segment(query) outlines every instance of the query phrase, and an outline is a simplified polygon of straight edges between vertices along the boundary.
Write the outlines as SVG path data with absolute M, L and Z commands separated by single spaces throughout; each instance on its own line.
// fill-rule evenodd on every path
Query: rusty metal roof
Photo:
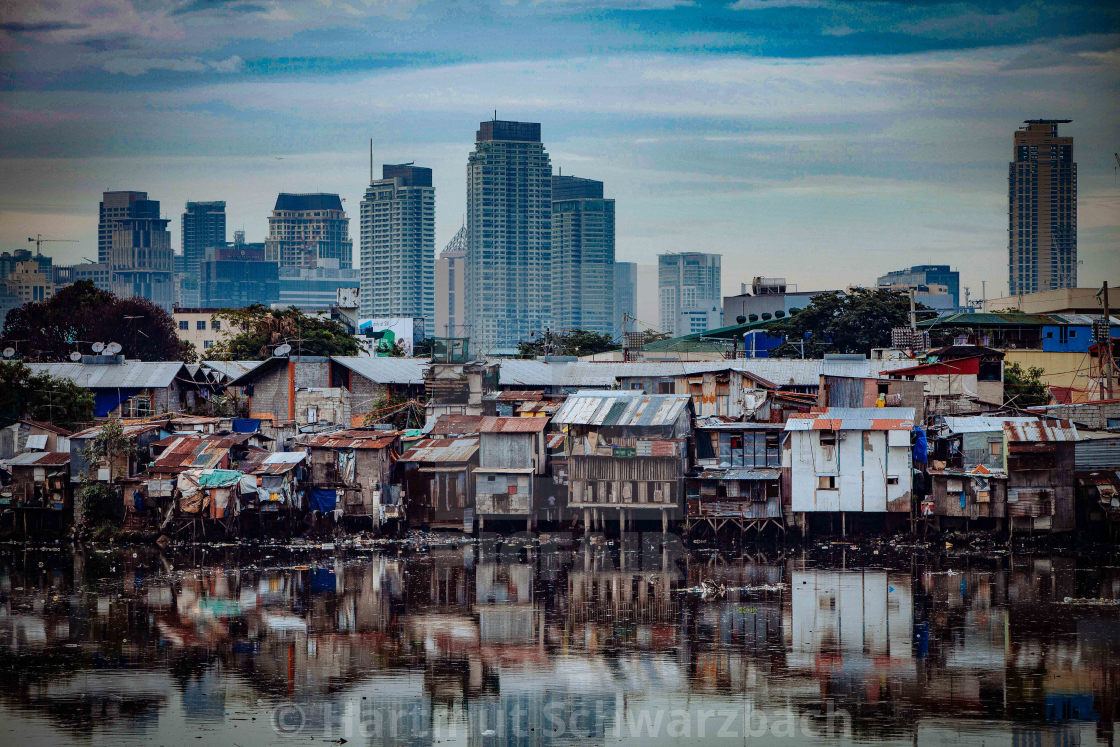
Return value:
M 477 437 L 470 438 L 427 438 L 418 442 L 400 457 L 400 461 L 415 462 L 456 463 L 469 461 L 477 452 L 479 441 Z
M 1030 422 L 1004 422 L 1003 429 L 1009 442 L 1075 442 L 1079 440 L 1076 427 L 1070 420 L 1040 420 Z
M 70 452 L 24 452 L 4 461 L 8 466 L 24 466 L 55 467 L 68 465 L 70 461 Z
M 193 436 L 178 436 L 162 439 L 159 443 L 167 446 L 154 461 L 150 470 L 158 472 L 181 471 L 189 469 L 211 469 L 217 467 L 228 453 L 231 447 L 237 445 L 237 441 L 233 439 L 219 438 L 206 439 Z
M 690 397 L 683 395 L 649 395 L 634 391 L 581 391 L 569 396 L 553 419 L 556 424 L 569 424 L 635 427 L 649 427 L 673 425 L 689 405 Z
M 526 390 L 522 391 L 514 390 L 509 391 L 491 392 L 484 395 L 483 399 L 488 401 L 511 402 L 523 402 L 540 401 L 545 399 L 545 392 L 542 390 Z
M 256 468 L 252 470 L 252 474 L 263 475 L 268 474 L 277 475 L 284 474 L 294 469 L 307 459 L 307 454 L 303 451 L 286 451 L 269 453 Z
M 565 437 L 563 433 L 551 433 L 546 438 L 546 448 L 551 449 L 559 448 L 564 445 Z
M 479 428 L 484 416 L 476 415 L 445 414 L 438 417 L 429 432 L 432 435 L 458 435 L 475 434 L 479 432 Z
M 517 409 L 518 414 L 529 415 L 540 413 L 550 415 L 558 411 L 562 404 L 554 401 L 535 401 L 533 402 L 527 402 L 521 405 Z
M 164 424 L 159 422 L 146 422 L 142 423 L 121 423 L 122 434 L 129 438 L 153 431 L 162 429 Z M 98 424 L 73 434 L 71 438 L 77 440 L 91 438 L 99 434 L 103 424 Z
M 548 424 L 548 419 L 544 417 L 497 417 L 489 416 L 483 418 L 479 426 L 479 433 L 538 433 L 544 431 Z
M 394 432 L 359 430 L 343 430 L 316 436 L 306 441 L 307 445 L 316 448 L 371 449 L 382 449 L 391 447 L 399 436 Z
M 785 431 L 834 430 L 860 430 L 873 431 L 902 430 L 909 431 L 914 427 L 915 408 L 892 407 L 876 408 L 862 408 L 832 407 L 825 411 L 790 415 L 785 426 Z

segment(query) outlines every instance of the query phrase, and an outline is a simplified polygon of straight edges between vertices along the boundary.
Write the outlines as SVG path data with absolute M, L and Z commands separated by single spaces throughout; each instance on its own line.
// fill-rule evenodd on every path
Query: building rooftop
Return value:
M 569 396 L 553 419 L 555 423 L 605 426 L 646 427 L 673 425 L 689 405 L 690 399 L 687 395 L 655 395 L 622 390 L 606 392 L 578 392 Z
M 275 211 L 319 211 L 328 210 L 343 211 L 340 195 L 331 193 L 307 193 L 303 194 L 291 193 L 279 193 L 274 207 Z
M 787 421 L 785 431 L 833 430 L 859 430 L 864 431 L 911 430 L 914 424 L 915 408 L 896 407 L 864 408 L 832 407 L 823 412 L 792 414 Z

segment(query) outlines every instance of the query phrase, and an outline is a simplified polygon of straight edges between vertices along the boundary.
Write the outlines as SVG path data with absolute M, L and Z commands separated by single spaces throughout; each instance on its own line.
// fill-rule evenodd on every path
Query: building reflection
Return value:
M 890 568 L 853 568 L 796 558 L 724 558 L 686 553 L 640 539 L 607 546 L 585 542 L 557 548 L 483 543 L 401 554 L 271 559 L 215 553 L 202 567 L 182 570 L 158 553 L 10 553 L 0 556 L 0 706 L 9 719 L 32 715 L 75 739 L 83 735 L 163 738 L 164 721 L 209 728 L 271 728 L 263 714 L 280 700 L 312 704 L 304 728 L 341 736 L 352 723 L 375 725 L 373 743 L 425 743 L 443 727 L 474 743 L 613 741 L 647 710 L 751 708 L 818 720 L 842 712 L 854 738 L 872 741 L 907 739 L 1079 744 L 1112 743 L 1120 689 L 1120 617 L 1115 606 L 1066 603 L 1070 600 L 1120 597 L 1120 571 L 1060 557 L 903 561 Z

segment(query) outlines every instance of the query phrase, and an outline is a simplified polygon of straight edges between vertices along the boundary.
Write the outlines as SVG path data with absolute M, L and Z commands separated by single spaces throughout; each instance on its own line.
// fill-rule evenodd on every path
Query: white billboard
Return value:
M 397 343 L 403 348 L 408 356 L 412 356 L 413 350 L 415 325 L 413 318 L 377 318 L 359 320 L 358 335 L 366 345 L 371 353 L 377 355 L 386 355 Z

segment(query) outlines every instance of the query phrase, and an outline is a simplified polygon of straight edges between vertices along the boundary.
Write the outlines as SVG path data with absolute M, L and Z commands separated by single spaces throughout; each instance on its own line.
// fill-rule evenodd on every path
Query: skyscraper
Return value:
M 467 204 L 466 317 L 471 337 L 479 343 L 475 348 L 483 351 L 514 350 L 519 341 L 530 339 L 530 332 L 541 333 L 551 324 L 551 162 L 540 138 L 540 123 L 493 120 L 480 123 L 474 151 L 469 155 L 467 171 Z
M 201 263 L 205 258 L 206 249 L 213 247 L 224 247 L 226 243 L 226 218 L 224 201 L 194 202 L 188 201 L 182 217 L 182 252 L 185 264 L 184 271 L 188 274 L 197 275 Z
M 144 210 L 143 203 L 147 202 L 147 192 L 131 191 L 112 191 L 103 193 L 103 197 L 100 205 L 98 235 L 98 263 L 108 263 L 115 221 L 122 218 L 134 217 L 137 210 Z
M 111 291 L 121 297 L 142 297 L 169 311 L 173 308 L 175 297 L 172 247 L 167 227 L 169 220 L 160 217 L 160 202 L 152 200 L 133 201 L 132 215 L 115 219 L 112 225 L 110 250 L 108 259 Z
M 434 191 L 431 169 L 408 164 L 384 165 L 382 179 L 373 181 L 367 189 L 360 210 L 360 314 L 365 317 L 401 317 L 424 318 L 426 329 L 431 330 L 434 323 Z
M 466 228 L 464 224 L 456 233 L 442 251 L 436 262 L 435 273 L 435 324 L 429 335 L 440 337 L 469 337 L 465 327 L 465 274 L 466 252 Z
M 624 316 L 636 317 L 637 271 L 637 264 L 632 262 L 615 262 L 614 267 L 614 336 L 620 339 L 625 331 L 636 332 L 640 331 L 637 325 L 632 324 L 627 331 L 624 321 Z
M 614 332 L 615 203 L 613 199 L 604 199 L 603 182 L 570 176 L 552 176 L 552 321 L 559 330 L 582 329 L 610 335 Z
M 960 306 L 960 284 L 958 271 L 953 271 L 949 265 L 917 265 L 901 270 L 891 271 L 879 276 L 876 283 L 878 287 L 888 287 L 901 288 L 912 287 L 916 290 L 920 290 L 922 286 L 928 287 L 938 285 L 944 286 L 951 302 L 946 306 L 931 306 L 935 308 L 956 308 Z M 931 305 L 927 300 L 918 299 L 922 302 Z
M 303 194 L 279 193 L 273 212 L 269 217 L 269 233 L 265 243 L 266 260 L 278 262 L 282 267 L 303 267 L 352 268 L 352 242 L 349 235 L 347 218 L 338 195 L 321 193 Z
M 1058 137 L 1058 126 L 1072 120 L 1025 120 L 1025 126 L 1015 132 L 1013 160 L 1009 165 L 1009 292 L 1013 295 L 1077 286 L 1077 168 L 1073 158 L 1073 137 Z
M 677 336 L 707 331 L 722 325 L 721 267 L 721 255 L 695 252 L 658 254 L 659 266 L 658 277 L 660 322 L 661 330 Z

